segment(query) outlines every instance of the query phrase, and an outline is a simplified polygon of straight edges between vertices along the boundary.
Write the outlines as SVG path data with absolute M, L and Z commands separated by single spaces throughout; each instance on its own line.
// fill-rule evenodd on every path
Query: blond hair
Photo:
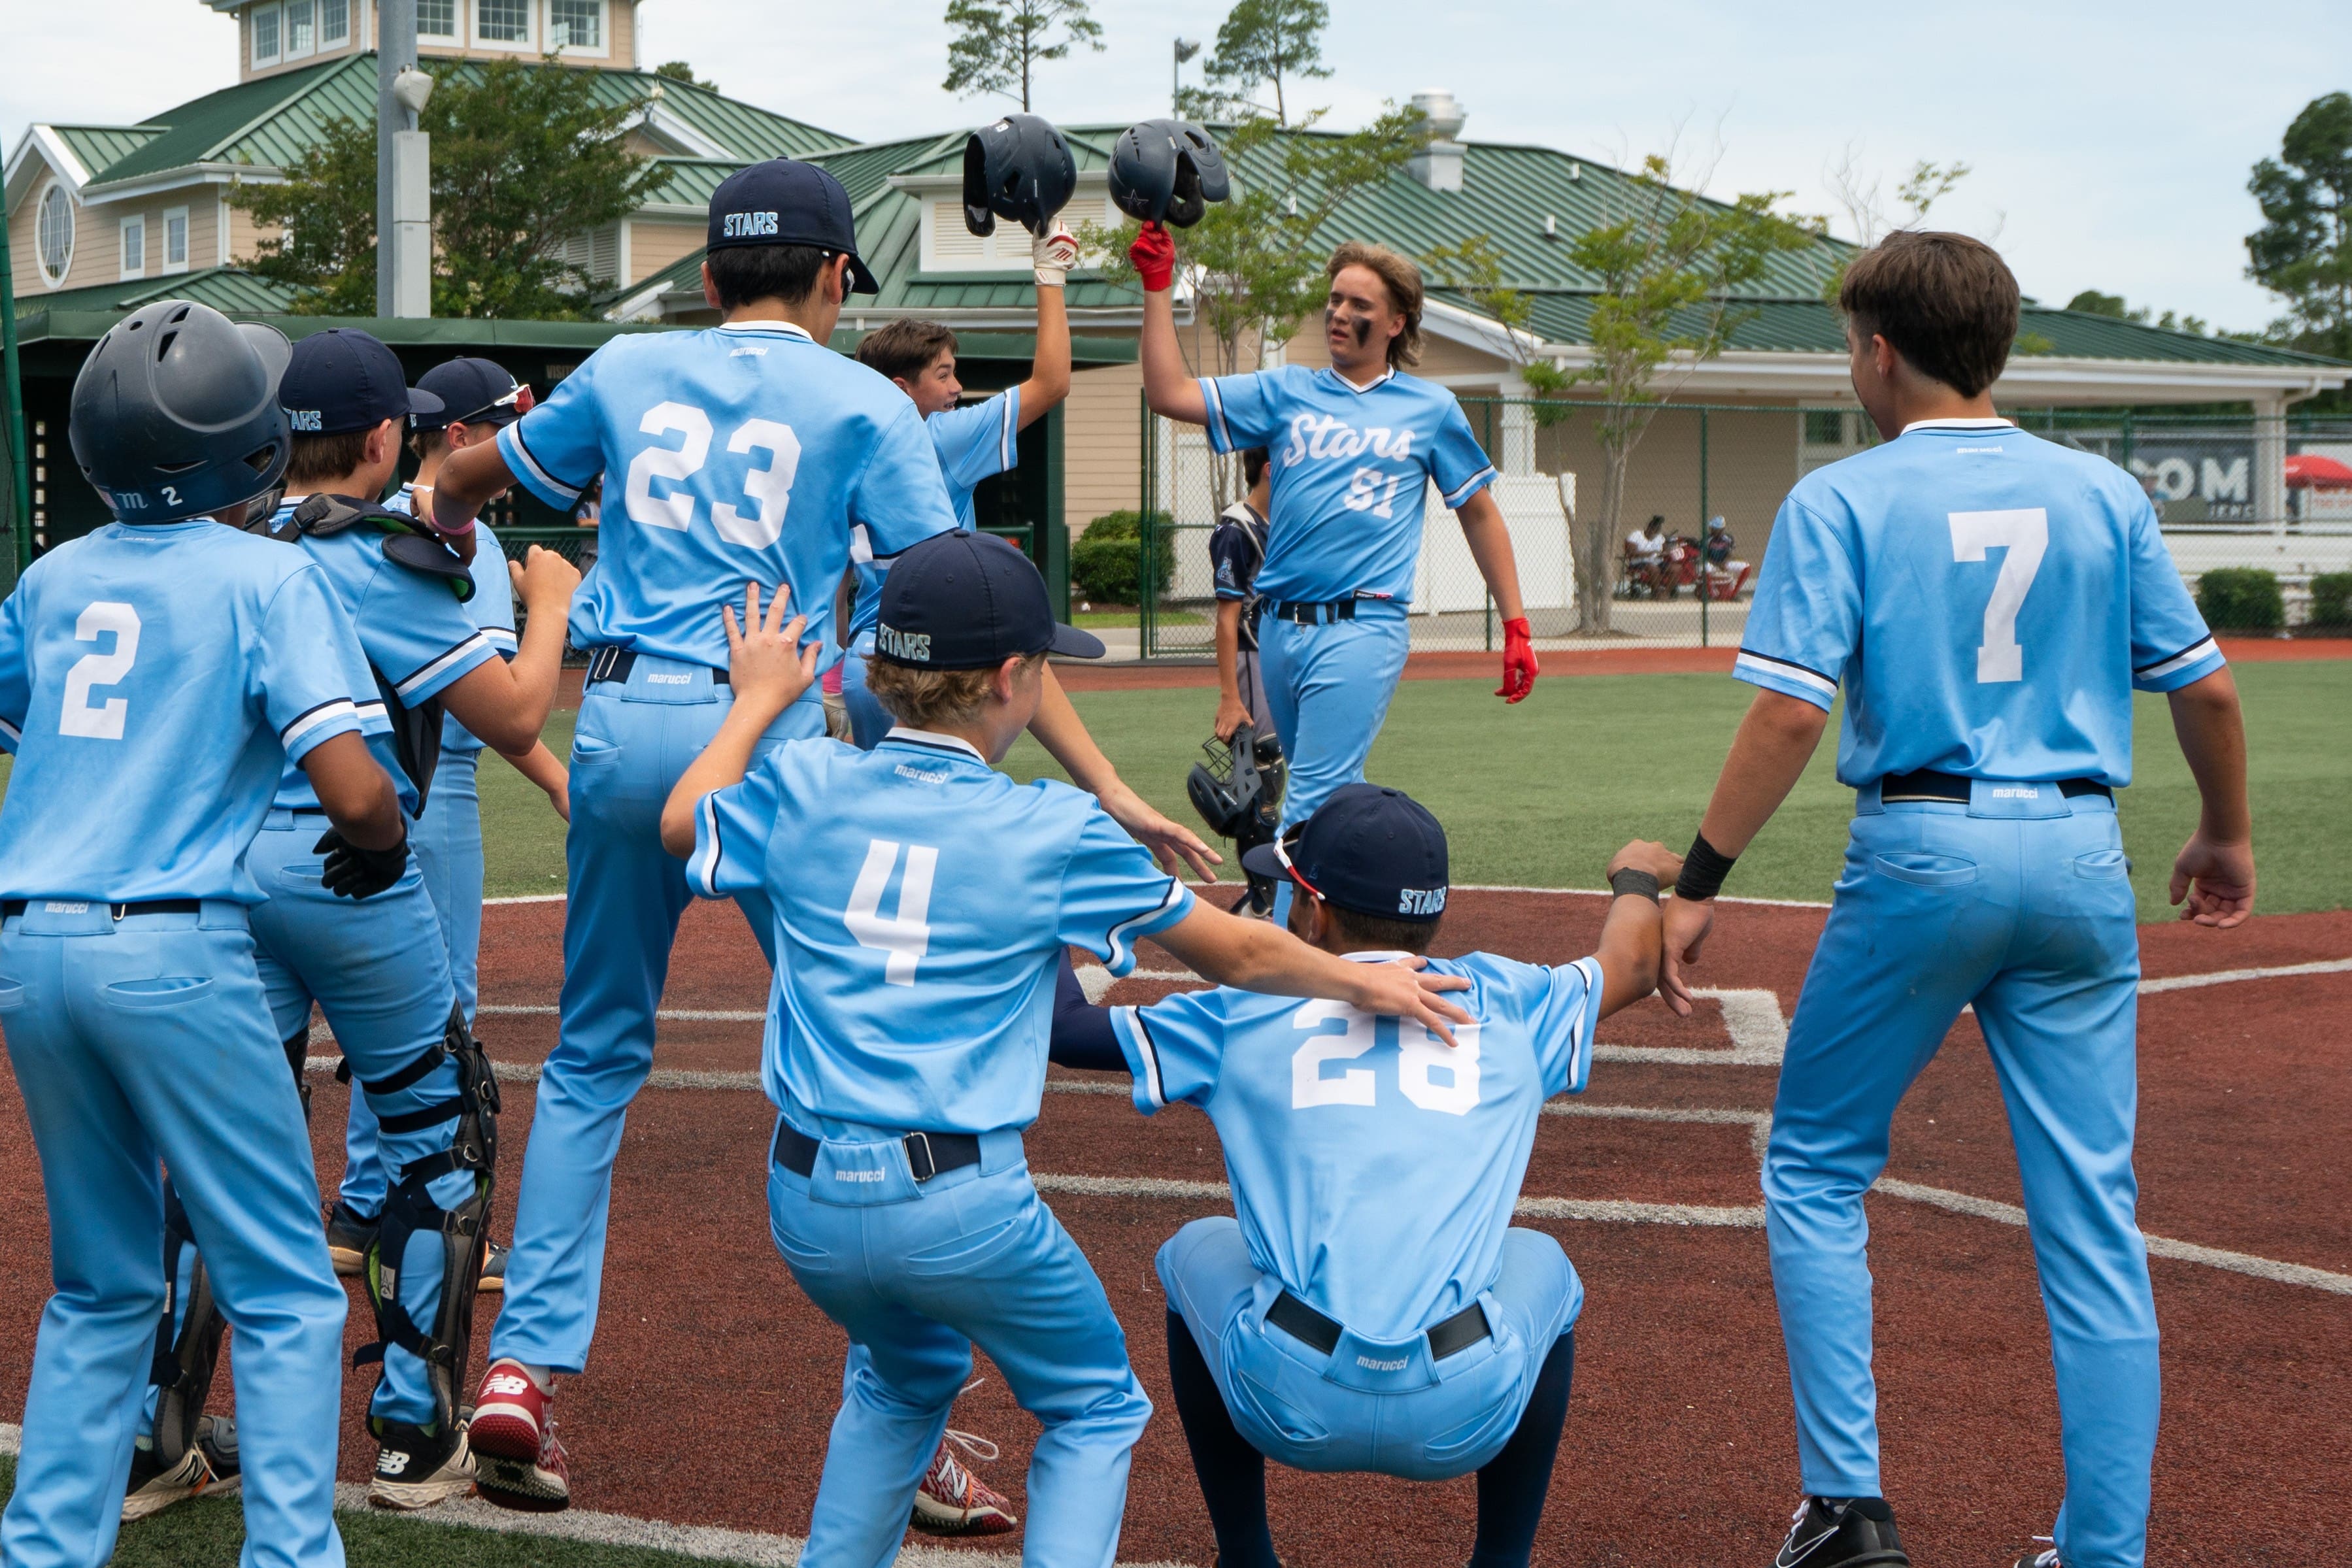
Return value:
M 925 670 L 877 657 L 867 661 L 866 689 L 900 725 L 918 729 L 937 729 L 946 725 L 970 725 L 979 720 L 992 694 L 996 666 L 955 670 Z M 1043 662 L 1043 653 L 1024 657 L 1024 669 Z
M 1360 265 L 1380 277 L 1394 309 L 1404 316 L 1404 327 L 1386 346 L 1387 361 L 1392 368 L 1408 369 L 1418 362 L 1421 347 L 1421 325 L 1425 301 L 1425 290 L 1419 267 L 1411 258 L 1384 246 L 1361 242 L 1345 242 L 1333 252 L 1327 266 L 1327 277 L 1334 281 L 1342 268 Z

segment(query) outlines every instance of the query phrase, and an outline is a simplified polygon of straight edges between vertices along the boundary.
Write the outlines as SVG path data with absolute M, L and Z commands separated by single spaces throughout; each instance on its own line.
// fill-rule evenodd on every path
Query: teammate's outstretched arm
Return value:
M 1495 694 L 1516 705 L 1528 695 L 1539 671 L 1524 608 L 1514 549 L 1506 521 L 1490 488 L 1480 488 L 1455 513 L 1471 553 L 1498 610 L 1506 632 L 1503 685 Z
M 1700 837 L 1722 858 L 1722 870 L 1741 852 L 1785 800 L 1816 749 L 1830 716 L 1822 707 L 1768 689 L 1757 694 L 1736 735 L 1700 829 Z M 1662 991 L 1675 1014 L 1689 1016 L 1693 998 L 1684 969 L 1696 962 L 1713 920 L 1714 897 L 1685 897 L 1680 892 L 1664 909 Z
M 439 469 L 432 493 L 433 527 L 446 535 L 470 529 L 481 507 L 517 482 L 496 441 L 485 441 L 451 452 Z
M 530 750 L 520 755 L 500 753 L 519 773 L 547 794 L 556 813 L 568 823 L 570 819 L 568 767 L 541 741 L 538 741 Z
M 1186 366 L 1175 331 L 1172 306 L 1172 277 L 1175 256 L 1173 237 L 1160 224 L 1146 224 L 1129 251 L 1144 290 L 1143 319 L 1140 332 L 1139 355 L 1148 404 L 1159 415 L 1205 426 L 1209 415 L 1201 388 Z
M 1055 220 L 1048 233 L 1032 243 L 1036 288 L 1036 332 L 1031 375 L 1018 386 L 1019 427 L 1024 428 L 1067 398 L 1072 383 L 1072 349 L 1066 312 L 1066 273 L 1078 262 L 1077 242 Z
M 757 743 L 774 722 L 815 681 L 819 644 L 800 645 L 806 621 L 798 615 L 788 619 L 789 588 L 778 588 L 763 616 L 760 586 L 747 583 L 743 616 L 740 624 L 732 605 L 722 611 L 730 644 L 730 681 L 734 699 L 715 737 L 680 778 L 665 804 L 660 828 L 664 849 L 681 860 L 691 858 L 696 843 L 695 810 L 705 795 L 739 783 L 749 770 Z
M 514 660 L 489 659 L 450 685 L 443 694 L 444 707 L 474 735 L 509 757 L 528 754 L 538 743 L 557 694 L 571 599 L 581 580 L 581 573 L 562 553 L 532 545 L 523 563 L 509 562 L 509 569 L 528 616 Z M 451 461 L 492 444 L 484 443 L 454 455 Z
M 1654 992 L 1661 968 L 1663 916 L 1657 893 L 1680 874 L 1683 859 L 1656 841 L 1635 841 L 1623 847 L 1610 862 L 1607 874 L 1614 894 L 1594 956 L 1602 969 L 1603 982 L 1599 1016 L 1604 1019 Z
M 1163 869 L 1179 875 L 1187 864 L 1204 882 L 1217 882 L 1215 868 L 1223 859 L 1192 831 L 1162 815 L 1127 785 L 1089 734 L 1048 664 L 1043 673 L 1043 693 L 1029 731 L 1080 788 L 1095 795 L 1105 812 L 1150 852 Z
M 2227 929 L 2242 924 L 2252 912 L 2255 891 L 2251 817 L 2246 783 L 2246 748 L 2241 708 L 2232 676 L 2226 666 L 2168 695 L 2177 737 L 2201 794 L 2200 822 L 2177 857 L 2169 888 L 2169 903 L 2182 907 L 2182 918 L 2207 927 Z
M 1191 914 L 1151 938 L 1209 981 L 1261 993 L 1340 1000 L 1368 1014 L 1413 1019 L 1453 1046 L 1449 1024 L 1472 1022 L 1469 1013 L 1438 993 L 1468 988 L 1468 979 L 1423 972 L 1419 956 L 1381 964 L 1356 963 L 1313 948 L 1286 931 L 1264 921 L 1240 918 L 1197 901 Z
M 335 736 L 310 749 L 299 761 L 335 832 L 352 846 L 365 852 L 384 852 L 404 844 L 405 828 L 394 784 L 357 732 Z

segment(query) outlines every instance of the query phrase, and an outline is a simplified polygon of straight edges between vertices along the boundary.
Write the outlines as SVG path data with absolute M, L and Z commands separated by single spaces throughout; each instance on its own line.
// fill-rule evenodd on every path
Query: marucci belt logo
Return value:
M 1392 1372 L 1403 1370 L 1409 1364 L 1409 1358 L 1380 1359 L 1360 1354 L 1355 1359 L 1359 1367 L 1376 1372 Z
M 867 1183 L 877 1183 L 886 1179 L 886 1173 L 880 1170 L 866 1171 L 836 1170 L 834 1178 L 838 1182 L 863 1184 Z

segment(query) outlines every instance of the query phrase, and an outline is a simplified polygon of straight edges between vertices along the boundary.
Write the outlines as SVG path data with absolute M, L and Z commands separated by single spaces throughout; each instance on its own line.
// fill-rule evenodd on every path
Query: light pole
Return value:
M 1187 39 L 1180 36 L 1173 39 L 1173 63 L 1171 67 L 1171 114 L 1181 115 L 1181 66 L 1194 57 L 1202 47 L 1201 41 Z
M 417 129 L 418 118 L 431 92 L 434 78 L 417 68 L 416 0 L 379 0 L 378 21 L 377 315 L 383 317 L 423 318 L 430 316 L 431 271 L 429 136 Z

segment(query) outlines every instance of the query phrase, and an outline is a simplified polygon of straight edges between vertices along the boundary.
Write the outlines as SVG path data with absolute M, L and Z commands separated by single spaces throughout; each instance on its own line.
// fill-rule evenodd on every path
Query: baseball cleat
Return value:
M 362 1273 L 366 1253 L 374 1241 L 378 1231 L 378 1220 L 362 1218 L 339 1199 L 328 1212 L 325 1223 L 327 1243 L 335 1273 L 341 1276 L 356 1276 Z
M 446 1435 L 407 1423 L 383 1422 L 378 1434 L 380 1446 L 367 1500 L 376 1508 L 404 1511 L 425 1509 L 472 1490 L 477 1471 L 462 1426 Z
M 551 1428 L 551 1392 L 541 1388 L 520 1362 L 502 1357 L 491 1363 L 478 1388 L 469 1427 L 469 1444 L 478 1459 L 490 1458 L 519 1462 L 531 1462 L 541 1454 L 544 1434 Z
M 1908 1568 L 1910 1560 L 1901 1545 L 1890 1507 L 1877 1498 L 1826 1498 L 1809 1496 L 1801 1501 L 1786 1541 L 1776 1555 L 1773 1568 Z
M 2063 1568 L 2063 1563 L 2053 1545 L 2032 1549 L 2020 1555 L 2015 1561 L 2013 1568 Z
M 978 1480 L 955 1457 L 950 1447 L 959 1447 L 984 1463 L 997 1458 L 999 1450 L 992 1443 L 950 1427 L 946 1433 L 915 1495 L 910 1527 L 922 1533 L 947 1537 L 996 1535 L 1013 1531 L 1020 1524 L 1007 1500 Z
M 477 1283 L 477 1293 L 504 1293 L 504 1277 L 510 1250 L 509 1247 L 489 1240 L 486 1245 L 486 1258 Z
M 474 1492 L 485 1501 L 513 1511 L 552 1512 L 569 1509 L 568 1459 L 549 1419 L 542 1429 L 539 1448 L 531 1458 L 520 1460 L 477 1452 Z
M 220 1495 L 237 1490 L 242 1482 L 234 1418 L 206 1416 L 200 1418 L 197 1440 L 178 1464 L 166 1470 L 160 1467 L 151 1447 L 135 1447 L 121 1518 L 126 1523 L 150 1516 L 188 1498 L 207 1494 Z

